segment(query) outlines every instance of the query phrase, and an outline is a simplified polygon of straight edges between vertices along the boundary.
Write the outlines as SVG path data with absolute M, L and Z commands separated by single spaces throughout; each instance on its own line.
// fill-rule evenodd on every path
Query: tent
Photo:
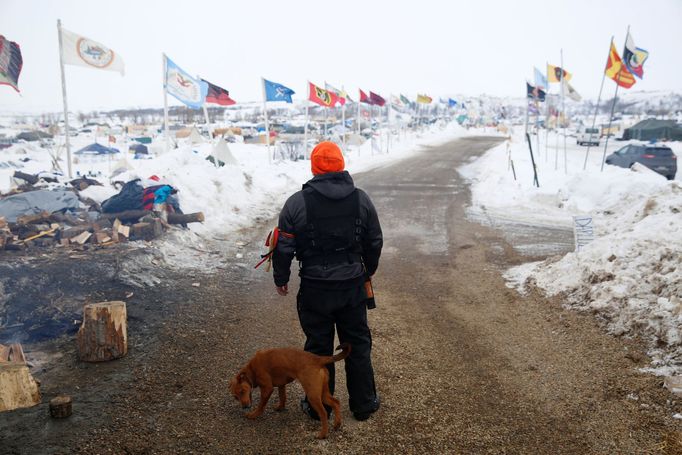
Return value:
M 118 149 L 101 145 L 97 143 L 93 143 L 75 152 L 77 154 L 100 155 L 112 154 L 121 153 Z
M 222 162 L 227 165 L 237 165 L 238 161 L 234 157 L 229 148 L 226 141 L 220 138 L 213 148 L 211 154 L 219 163 Z
M 130 145 L 129 150 L 133 152 L 137 155 L 138 154 L 149 154 L 148 148 L 147 146 L 140 143 L 137 143 Z
M 629 128 L 625 129 L 623 135 L 623 140 L 628 140 L 633 139 L 645 141 L 668 140 L 673 140 L 678 141 L 682 140 L 682 126 L 673 120 L 668 120 L 646 119 Z
M 34 141 L 38 141 L 42 139 L 48 139 L 54 137 L 52 135 L 41 131 L 32 131 L 28 132 L 24 132 L 20 133 L 16 136 L 16 140 Z
M 152 138 L 147 136 L 140 136 L 142 137 L 138 137 L 132 138 L 133 140 L 138 142 L 142 144 L 151 144 L 152 140 Z

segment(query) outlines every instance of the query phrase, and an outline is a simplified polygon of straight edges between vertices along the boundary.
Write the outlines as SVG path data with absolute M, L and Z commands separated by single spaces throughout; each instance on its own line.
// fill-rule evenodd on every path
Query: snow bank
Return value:
M 513 141 L 495 148 L 477 161 L 460 170 L 473 181 L 472 196 L 474 206 L 489 212 L 527 221 L 571 225 L 573 216 L 588 214 L 593 216 L 597 239 L 579 252 L 571 252 L 562 257 L 553 257 L 541 262 L 526 264 L 508 270 L 505 275 L 511 285 L 523 292 L 528 286 L 536 286 L 549 295 L 563 295 L 568 306 L 580 310 L 593 312 L 611 334 L 642 337 L 650 344 L 653 361 L 651 371 L 658 374 L 682 373 L 682 273 L 678 267 L 682 262 L 682 185 L 677 181 L 670 182 L 643 167 L 635 171 L 609 166 L 600 171 L 603 148 L 592 148 L 586 171 L 582 170 L 586 148 L 569 144 L 564 169 L 563 140 L 559 141 L 557 167 L 555 171 L 556 138 L 550 136 L 547 156 L 542 141 L 536 161 L 541 188 L 532 187 L 532 167 L 528 150 L 521 136 L 515 136 Z M 514 180 L 511 170 L 507 170 L 510 156 L 514 163 L 518 179 Z M 626 143 L 609 144 L 609 153 Z

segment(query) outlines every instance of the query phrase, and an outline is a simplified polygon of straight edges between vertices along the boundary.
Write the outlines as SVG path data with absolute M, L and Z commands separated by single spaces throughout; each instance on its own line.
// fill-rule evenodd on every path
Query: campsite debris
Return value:
M 60 395 L 50 400 L 49 405 L 49 409 L 51 417 L 60 419 L 68 417 L 72 415 L 72 398 L 67 395 Z
M 37 405 L 41 402 L 41 396 L 38 382 L 34 379 L 30 373 L 21 345 L 17 343 L 18 344 L 0 345 L 0 411 L 5 411 Z
M 37 184 L 41 179 L 46 182 L 51 183 L 55 183 L 59 181 L 56 178 L 47 176 L 42 176 L 29 174 L 19 171 L 15 171 L 13 175 L 14 178 L 18 178 L 23 180 L 32 185 Z
M 80 361 L 93 362 L 107 361 L 123 357 L 127 352 L 127 314 L 125 301 L 111 301 L 84 305 L 83 322 L 77 334 L 78 353 Z

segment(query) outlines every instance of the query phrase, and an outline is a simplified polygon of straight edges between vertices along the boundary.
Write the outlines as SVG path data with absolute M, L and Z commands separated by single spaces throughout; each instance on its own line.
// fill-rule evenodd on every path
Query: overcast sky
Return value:
M 19 81 L 20 95 L 8 86 L 0 86 L 0 112 L 29 112 L 58 111 L 62 108 L 56 21 L 60 17 L 64 28 L 104 44 L 122 56 L 127 70 L 124 78 L 116 73 L 71 66 L 65 67 L 70 111 L 132 107 L 159 107 L 163 105 L 161 52 L 165 52 L 181 67 L 229 90 L 236 101 L 261 100 L 260 76 L 282 83 L 297 91 L 295 98 L 306 97 L 306 79 L 323 85 L 325 80 L 356 95 L 358 86 L 385 95 L 402 93 L 413 98 L 418 91 L 436 97 L 450 94 L 524 96 L 524 80 L 532 78 L 533 65 L 543 69 L 546 62 L 558 65 L 563 47 L 565 68 L 574 74 L 572 84 L 583 96 L 596 98 L 611 38 L 613 34 L 620 53 L 629 23 L 636 45 L 650 52 L 643 79 L 633 89 L 682 91 L 681 63 L 682 31 L 682 0 L 634 1 L 570 0 L 517 1 L 393 0 L 286 1 L 118 0 L 0 0 L 0 33 L 21 46 L 25 64 Z M 611 97 L 615 83 L 607 80 L 605 87 Z

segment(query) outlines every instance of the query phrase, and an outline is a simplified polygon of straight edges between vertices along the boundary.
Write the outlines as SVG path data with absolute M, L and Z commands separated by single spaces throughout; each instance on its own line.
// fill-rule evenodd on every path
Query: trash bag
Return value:
M 131 210 L 143 210 L 143 195 L 144 189 L 141 184 L 139 179 L 135 179 L 124 184 L 119 193 L 101 203 L 102 213 L 116 213 Z

